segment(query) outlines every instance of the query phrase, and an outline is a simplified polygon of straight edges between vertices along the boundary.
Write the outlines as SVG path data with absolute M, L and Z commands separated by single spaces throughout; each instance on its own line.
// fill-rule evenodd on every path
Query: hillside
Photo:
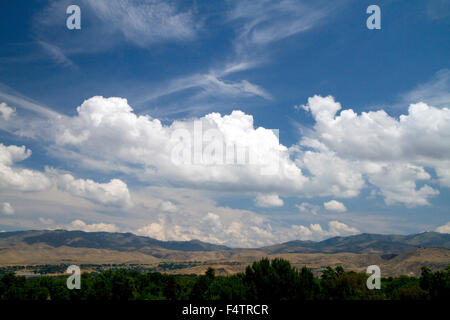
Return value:
M 370 234 L 366 233 L 347 237 L 335 237 L 318 242 L 308 241 L 292 241 L 276 245 L 265 247 L 260 249 L 272 254 L 275 253 L 336 253 L 340 252 L 367 253 L 400 254 L 419 247 L 437 247 L 450 249 L 450 234 L 445 234 L 434 232 L 425 232 L 425 233 L 409 235 L 392 235 Z
M 203 242 L 197 240 L 185 241 L 160 241 L 152 238 L 135 235 L 131 233 L 86 232 L 80 231 L 52 230 L 33 231 L 21 231 L 8 233 L 8 232 L 0 234 L 0 242 L 3 239 L 7 241 L 22 241 L 29 245 L 41 243 L 54 247 L 66 246 L 80 248 L 85 248 L 108 249 L 120 251 L 134 251 L 150 247 L 184 251 L 206 251 L 227 250 L 227 247 Z
M 202 273 L 209 266 L 216 268 L 219 274 L 230 274 L 243 271 L 247 265 L 265 256 L 272 257 L 282 257 L 290 261 L 295 267 L 309 266 L 316 274 L 326 266 L 343 265 L 347 270 L 363 271 L 368 265 L 375 264 L 380 265 L 385 275 L 413 274 L 418 275 L 421 266 L 425 265 L 435 270 L 444 268 L 450 261 L 450 235 L 431 232 L 412 235 L 391 235 L 363 234 L 346 237 L 335 237 L 318 242 L 310 241 L 293 241 L 266 247 L 250 249 L 231 248 L 199 241 L 161 241 L 128 233 L 89 232 L 58 230 L 44 230 L 40 231 L 24 231 L 0 233 L 0 266 L 58 264 L 135 264 L 145 266 L 142 268 L 153 268 L 160 264 L 187 264 L 177 269 L 171 269 L 167 272 L 180 273 Z

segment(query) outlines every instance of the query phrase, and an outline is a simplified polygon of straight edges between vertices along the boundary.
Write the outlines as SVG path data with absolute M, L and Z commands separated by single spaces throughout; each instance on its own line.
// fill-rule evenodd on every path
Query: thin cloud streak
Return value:
M 10 103 L 11 105 L 20 107 L 34 112 L 45 117 L 50 118 L 61 117 L 61 114 L 47 107 L 43 106 L 20 94 L 0 83 L 0 97 Z
M 39 41 L 38 39 L 38 43 L 48 54 L 57 64 L 74 69 L 78 69 L 78 67 L 72 60 L 68 58 L 58 46 L 50 44 L 50 43 L 43 41 Z
M 245 95 L 258 96 L 268 100 L 273 100 L 272 95 L 262 88 L 246 80 L 236 81 L 232 81 L 224 80 L 223 77 L 233 73 L 244 71 L 254 66 L 255 63 L 240 62 L 240 63 L 228 65 L 221 70 L 213 70 L 208 73 L 201 73 L 174 79 L 160 89 L 156 89 L 153 93 L 137 100 L 137 105 L 141 105 L 147 102 L 185 90 L 195 88 L 199 88 L 203 91 L 201 95 L 210 95 L 239 96 Z

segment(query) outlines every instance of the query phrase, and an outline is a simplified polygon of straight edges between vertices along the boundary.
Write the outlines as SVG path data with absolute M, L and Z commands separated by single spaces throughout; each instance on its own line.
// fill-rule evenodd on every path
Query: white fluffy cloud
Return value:
M 291 227 L 291 232 L 297 239 L 304 240 L 316 240 L 314 241 L 322 240 L 326 238 L 338 236 L 345 236 L 352 235 L 360 233 L 358 229 L 349 226 L 341 222 L 337 221 L 330 221 L 328 224 L 328 230 L 324 230 L 319 224 L 312 224 L 308 227 L 301 225 L 295 225 Z
M 373 161 L 447 159 L 450 155 L 450 149 L 445 139 L 450 131 L 450 109 L 446 108 L 439 109 L 420 103 L 410 105 L 407 115 L 401 115 L 398 121 L 391 117 L 383 110 L 367 112 L 358 115 L 351 109 L 342 110 L 338 116 L 337 112 L 343 107 L 330 96 L 326 97 L 315 96 L 308 99 L 308 104 L 303 107 L 311 112 L 316 122 L 314 134 L 310 137 L 317 143 L 321 143 L 324 147 L 334 151 L 340 156 L 350 159 Z
M 22 191 L 38 191 L 50 188 L 52 184 L 50 180 L 41 172 L 35 170 L 16 168 L 15 163 L 26 159 L 31 156 L 31 150 L 27 149 L 23 146 L 19 147 L 14 145 L 6 146 L 0 143 L 0 189 L 10 189 Z
M 258 194 L 255 199 L 255 205 L 259 207 L 267 208 L 276 207 L 280 207 L 284 205 L 284 201 L 276 194 Z
M 174 196 L 179 191 L 170 187 L 176 185 L 192 191 L 240 193 L 244 191 L 255 198 L 255 204 L 264 207 L 283 206 L 283 197 L 327 197 L 335 200 L 325 204 L 325 208 L 343 211 L 345 207 L 338 200 L 358 196 L 363 188 L 370 188 L 373 194 L 381 195 L 387 204 L 401 203 L 409 206 L 428 205 L 430 198 L 438 194 L 438 187 L 450 187 L 450 147 L 445 143 L 450 135 L 450 117 L 448 108 L 438 109 L 422 103 L 411 105 L 407 114 L 394 119 L 382 111 L 357 114 L 351 110 L 345 110 L 331 97 L 313 96 L 303 108 L 311 113 L 315 121 L 314 127 L 305 131 L 299 143 L 289 148 L 279 143 L 276 133 L 271 130 L 254 126 L 253 117 L 240 111 L 235 111 L 227 115 L 212 113 L 200 118 L 176 121 L 166 125 L 159 120 L 146 115 L 136 115 L 125 99 L 96 97 L 87 100 L 77 108 L 77 115 L 72 117 L 60 116 L 42 130 L 52 145 L 50 151 L 58 150 L 58 156 L 66 156 L 91 169 L 99 169 L 109 173 L 117 171 L 138 179 L 145 186 L 166 186 L 171 192 L 154 198 L 151 202 L 133 207 L 141 218 L 151 210 L 160 216 L 148 215 L 148 220 L 134 224 L 133 231 L 162 240 L 186 240 L 195 239 L 234 246 L 252 247 L 297 239 L 319 240 L 330 236 L 354 234 L 360 231 L 339 221 L 329 221 L 327 230 L 318 224 L 283 227 L 252 212 L 214 206 L 196 212 L 198 202 L 209 202 L 204 197 L 185 205 L 186 198 Z M 40 178 L 32 181 L 50 187 L 52 177 L 60 190 L 105 206 L 130 207 L 132 203 L 128 186 L 121 180 L 115 179 L 102 183 L 76 178 L 72 175 L 49 170 L 44 173 L 27 170 Z M 40 190 L 31 182 L 14 183 L 11 173 L 22 178 L 27 169 L 17 168 L 16 163 L 29 157 L 32 152 L 25 147 L 0 145 L 0 187 L 15 188 L 21 190 Z M 297 206 L 300 211 L 315 214 L 320 210 L 319 206 L 304 202 Z M 268 164 L 277 163 L 277 171 L 267 174 Z M 225 153 L 223 158 L 216 158 L 221 145 Z M 228 162 L 228 146 L 232 146 L 232 161 Z M 138 191 L 136 187 L 133 191 L 133 200 Z M 240 147 L 245 153 L 235 153 Z
M 318 211 L 320 210 L 320 206 L 312 204 L 305 202 L 300 203 L 302 204 L 296 204 L 296 206 L 301 213 L 306 213 L 310 214 L 317 215 Z
M 440 226 L 436 228 L 436 232 L 443 233 L 450 233 L 450 222 L 448 222 L 444 225 Z
M 411 105 L 407 114 L 395 119 L 382 110 L 357 114 L 351 109 L 341 110 L 342 106 L 331 97 L 313 96 L 302 108 L 312 114 L 316 123 L 312 130 L 307 131 L 298 144 L 288 148 L 279 143 L 278 138 L 272 130 L 254 127 L 252 116 L 237 110 L 225 116 L 213 112 L 201 118 L 175 122 L 165 126 L 159 120 L 143 115 L 136 115 L 125 99 L 96 97 L 90 98 L 77 108 L 78 115 L 58 120 L 52 133 L 61 154 L 75 154 L 82 159 L 81 164 L 88 166 L 97 163 L 108 163 L 108 168 L 135 173 L 142 182 L 169 182 L 197 188 L 242 191 L 264 194 L 275 193 L 282 196 L 292 196 L 349 198 L 358 196 L 364 187 L 376 188 L 387 204 L 401 203 L 408 206 L 429 205 L 429 199 L 439 193 L 433 182 L 429 169 L 436 173 L 439 184 L 444 187 L 450 186 L 450 148 L 447 142 L 450 131 L 450 110 L 446 108 L 437 108 L 421 103 Z M 243 158 L 239 158 L 239 150 L 244 150 Z M 267 170 L 275 167 L 276 171 L 267 174 Z M 253 162 L 249 161 L 251 154 Z
M 0 102 L 0 112 L 1 116 L 5 121 L 9 120 L 11 116 L 15 113 L 15 110 L 11 107 L 9 107 L 6 103 L 2 102 L 1 104 Z
M 298 153 L 296 160 L 296 164 L 306 172 L 310 174 L 308 182 L 305 186 L 304 191 L 306 195 L 311 197 L 318 196 L 329 196 L 349 198 L 358 196 L 361 189 L 365 186 L 365 182 L 361 173 L 353 164 L 340 158 L 333 152 L 320 150 L 316 151 L 308 150 L 304 151 L 300 148 L 292 147 L 293 152 Z
M 255 128 L 253 124 L 253 117 L 240 111 L 235 111 L 228 115 L 222 116 L 217 113 L 211 113 L 199 119 L 184 121 L 174 121 L 171 125 L 165 126 L 157 119 L 146 116 L 137 116 L 128 104 L 126 99 L 94 97 L 87 100 L 77 108 L 78 116 L 60 120 L 54 125 L 58 128 L 53 133 L 59 147 L 75 150 L 92 164 L 94 160 L 143 168 L 138 173 L 140 180 L 151 181 L 164 180 L 204 188 L 214 188 L 253 191 L 279 190 L 284 192 L 293 193 L 301 190 L 303 184 L 306 180 L 301 171 L 289 157 L 288 149 L 279 143 L 277 135 L 271 130 L 259 127 Z
M 72 221 L 70 225 L 66 227 L 69 230 L 79 230 L 87 232 L 117 232 L 120 230 L 119 229 L 116 225 L 112 224 L 103 223 L 91 224 L 87 224 L 83 221 L 78 219 L 73 221 Z
M 215 243 L 223 243 L 223 238 L 222 240 L 218 238 L 209 230 L 201 230 L 203 224 L 208 225 L 211 218 L 207 216 L 204 223 L 197 224 L 193 225 L 189 224 L 177 224 L 170 220 L 172 218 L 164 217 L 159 217 L 159 221 L 151 223 L 136 230 L 136 234 L 146 236 L 164 241 L 188 241 L 193 239 L 197 239 L 203 241 Z
M 268 225 L 263 223 L 257 219 L 254 221 L 247 221 L 246 217 L 242 216 L 243 221 L 233 220 L 226 221 L 226 218 L 214 213 L 209 212 L 204 217 L 197 220 L 193 220 L 192 217 L 185 217 L 182 221 L 174 217 L 160 216 L 159 220 L 142 227 L 136 230 L 136 234 L 151 237 L 159 240 L 168 241 L 172 240 L 177 241 L 185 241 L 194 239 L 217 244 L 240 247 L 251 247 L 267 245 L 276 242 L 276 236 Z M 193 224 L 191 220 L 196 222 Z
M 311 113 L 316 122 L 313 130 L 303 137 L 297 149 L 299 167 L 309 171 L 313 176 L 312 180 L 321 186 L 326 180 L 334 179 L 330 186 L 336 190 L 336 194 L 355 196 L 368 183 L 379 189 L 387 204 L 402 203 L 408 206 L 428 205 L 430 197 L 437 195 L 439 191 L 422 181 L 431 183 L 431 174 L 427 171 L 430 167 L 435 171 L 440 185 L 446 187 L 450 186 L 450 169 L 449 165 L 450 147 L 447 141 L 450 134 L 450 108 L 436 108 L 423 103 L 411 104 L 407 115 L 401 115 L 398 120 L 390 116 L 384 110 L 363 112 L 359 115 L 350 109 L 343 110 L 340 104 L 331 97 L 313 96 L 302 108 Z M 317 161 L 307 161 L 311 156 L 315 159 L 327 158 L 335 160 L 330 164 L 335 167 L 334 174 L 326 172 L 327 166 L 317 165 Z M 416 186 L 420 180 L 422 187 Z
M 175 215 L 162 215 L 155 221 L 137 229 L 134 233 L 166 241 L 171 240 L 184 241 L 194 239 L 198 239 L 202 241 L 236 247 L 257 247 L 299 239 L 304 240 L 322 240 L 329 237 L 338 236 L 344 236 L 359 233 L 359 230 L 337 221 L 329 221 L 327 230 L 323 229 L 320 224 L 311 224 L 310 226 L 296 225 L 288 227 L 277 225 L 275 226 L 267 219 L 251 212 L 239 212 L 230 209 L 224 210 L 223 209 L 216 212 L 209 212 L 200 217 L 188 212 L 184 212 L 182 217 Z
M 13 146 L 15 145 L 6 146 L 2 144 L 0 144 L 0 163 L 6 165 L 10 166 L 11 165 L 15 162 L 21 161 L 31 156 L 31 150 L 25 148 L 25 146 Z
M 382 163 L 369 163 L 366 167 L 370 182 L 374 185 L 380 188 L 380 192 L 384 196 L 386 204 L 403 203 L 408 206 L 427 205 L 429 204 L 428 199 L 433 196 L 438 195 L 439 191 L 427 185 L 417 189 L 416 182 L 430 180 L 431 176 L 423 167 L 414 165 L 409 163 L 396 163 L 392 164 Z
M 131 207 L 132 203 L 129 191 L 126 184 L 122 181 L 118 179 L 113 179 L 106 183 L 98 183 L 92 180 L 75 179 L 71 174 L 59 174 L 56 170 L 47 168 L 45 173 L 35 170 L 20 168 L 15 167 L 15 163 L 22 161 L 30 157 L 32 152 L 24 146 L 16 146 L 14 145 L 6 146 L 0 143 L 0 189 L 6 189 L 22 191 L 37 191 L 48 190 L 53 186 L 52 177 L 56 179 L 56 184 L 59 189 L 67 192 L 75 196 L 81 197 L 102 205 L 122 207 Z
M 71 174 L 62 174 L 57 177 L 57 182 L 58 188 L 75 196 L 81 197 L 91 201 L 103 205 L 121 207 L 130 207 L 132 203 L 129 191 L 126 184 L 122 181 L 118 179 L 113 179 L 106 183 L 98 183 L 88 179 L 75 179 Z
M 14 208 L 12 207 L 10 203 L 6 202 L 0 202 L 0 214 L 7 215 L 13 215 L 15 212 Z
M 347 211 L 347 209 L 344 204 L 340 202 L 335 200 L 331 200 L 331 201 L 326 202 L 323 204 L 325 209 L 329 211 L 343 212 Z

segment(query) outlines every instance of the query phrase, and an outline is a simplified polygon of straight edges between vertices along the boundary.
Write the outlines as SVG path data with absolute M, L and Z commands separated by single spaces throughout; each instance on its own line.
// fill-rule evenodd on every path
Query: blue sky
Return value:
M 445 141 L 450 138 L 449 4 L 445 1 L 239 1 L 114 1 L 15 1 L 0 4 L 0 101 L 3 105 L 0 132 L 2 171 L 0 177 L 0 230 L 56 228 L 134 232 L 164 240 L 185 240 L 193 238 L 236 246 L 254 246 L 296 239 L 318 239 L 361 232 L 411 233 L 429 230 L 449 231 L 450 150 Z M 196 121 L 219 132 L 224 140 L 237 139 L 257 151 L 267 145 L 280 151 L 280 173 L 275 177 L 260 175 L 253 165 L 200 165 L 177 167 L 170 163 L 170 137 L 181 126 L 191 132 Z M 73 3 L 81 8 L 81 30 L 68 30 L 66 8 Z M 366 8 L 373 3 L 381 8 L 381 30 L 368 30 Z M 269 129 L 277 129 L 279 142 L 274 141 Z

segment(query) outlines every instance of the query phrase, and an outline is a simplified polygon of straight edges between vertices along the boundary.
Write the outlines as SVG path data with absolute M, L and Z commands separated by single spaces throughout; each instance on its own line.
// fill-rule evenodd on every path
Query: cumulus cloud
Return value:
M 146 115 L 136 115 L 126 99 L 94 97 L 83 102 L 78 108 L 75 117 L 59 116 L 48 129 L 44 127 L 45 137 L 51 137 L 59 156 L 69 155 L 77 158 L 79 163 L 92 169 L 133 174 L 142 182 L 156 184 L 169 183 L 204 189 L 239 192 L 243 190 L 256 194 L 256 204 L 271 205 L 283 205 L 280 196 L 349 198 L 358 196 L 364 187 L 376 188 L 388 205 L 399 203 L 408 206 L 429 205 L 432 197 L 439 194 L 436 182 L 442 187 L 450 187 L 450 148 L 446 141 L 450 131 L 450 110 L 444 107 L 436 108 L 423 103 L 412 104 L 407 114 L 395 119 L 382 110 L 358 114 L 350 109 L 345 109 L 331 97 L 314 96 L 301 108 L 311 113 L 315 121 L 313 128 L 305 132 L 299 143 L 288 148 L 280 143 L 276 132 L 262 127 L 255 127 L 252 116 L 238 110 L 226 115 L 211 113 L 203 117 L 174 122 L 165 125 L 159 120 Z M 98 200 L 99 196 L 87 196 L 87 189 L 90 185 L 93 193 L 104 192 L 103 199 L 114 188 L 116 205 L 130 204 L 129 193 L 125 184 L 116 179 L 104 184 L 89 183 L 67 177 L 68 181 L 60 182 L 61 188 L 99 203 L 108 204 L 114 200 Z M 40 172 L 14 168 L 14 163 L 30 156 L 31 152 L 23 147 L 6 147 L 2 145 L 0 151 L 1 168 L 0 183 L 5 184 L 6 176 L 17 175 L 21 178 L 27 171 L 32 176 Z M 39 184 L 49 180 L 40 176 Z
M 172 240 L 179 241 L 185 241 L 195 239 L 211 243 L 220 244 L 238 247 L 256 247 L 275 243 L 280 235 L 273 231 L 269 224 L 256 215 L 250 213 L 246 215 L 242 215 L 238 218 L 232 219 L 228 216 L 209 212 L 201 218 L 195 218 L 188 213 L 188 217 L 181 219 L 177 217 L 161 216 L 156 221 L 137 229 L 135 233 L 139 235 L 143 235 L 161 240 L 168 241 Z
M 199 230 L 198 226 L 190 225 L 192 226 L 186 225 L 177 224 L 171 221 L 170 218 L 164 217 L 159 217 L 159 220 L 144 226 L 136 230 L 136 234 L 141 235 L 147 236 L 158 240 L 165 241 L 188 241 L 194 239 L 216 243 L 220 243 L 219 239 L 214 237 L 210 231 L 207 232 Z
M 318 211 L 320 210 L 320 206 L 312 204 L 305 202 L 300 203 L 302 204 L 296 204 L 296 206 L 301 213 L 309 213 L 307 214 L 317 215 Z
M 164 221 L 160 221 L 162 222 L 154 222 L 140 228 L 135 232 L 136 234 L 145 236 L 163 241 L 167 240 L 165 229 Z
M 132 167 L 140 167 L 139 176 L 140 180 L 165 181 L 204 188 L 215 188 L 253 191 L 280 190 L 291 193 L 301 190 L 303 184 L 306 180 L 301 171 L 289 157 L 288 149 L 279 143 L 277 134 L 271 130 L 260 127 L 256 129 L 253 124 L 253 117 L 240 111 L 234 111 L 229 115 L 222 116 L 217 113 L 212 113 L 198 119 L 183 121 L 175 121 L 170 125 L 165 126 L 158 120 L 145 115 L 137 116 L 128 104 L 126 99 L 114 98 L 92 97 L 77 108 L 78 115 L 58 120 L 53 135 L 58 146 L 76 151 L 85 158 L 112 163 L 118 163 Z
M 213 234 L 222 230 L 223 226 L 220 218 L 219 215 L 209 212 L 208 212 L 206 216 L 201 219 L 201 224 L 205 226 L 206 228 L 210 228 L 210 229 Z
M 379 187 L 381 193 L 384 197 L 387 204 L 403 203 L 407 206 L 412 207 L 420 205 L 429 205 L 428 199 L 439 194 L 439 191 L 427 185 L 417 189 L 416 182 L 422 180 L 426 181 L 431 179 L 430 175 L 423 167 L 413 165 L 408 163 L 392 164 L 380 164 L 373 163 L 368 164 L 369 180 L 372 184 Z
M 69 193 L 75 196 L 81 197 L 102 205 L 127 208 L 133 205 L 127 185 L 119 179 L 113 179 L 106 183 L 98 183 L 92 180 L 76 179 L 70 174 L 59 174 L 56 169 L 46 168 L 46 172 L 42 172 L 35 170 L 20 168 L 15 167 L 15 163 L 22 161 L 30 157 L 32 152 L 24 146 L 16 146 L 14 145 L 6 146 L 0 143 L 0 188 L 21 191 L 41 191 L 50 189 L 54 184 L 51 178 L 55 178 L 57 187 L 61 190 Z
M 273 221 L 249 211 L 242 211 L 226 208 L 216 208 L 216 211 L 198 215 L 188 210 L 181 215 L 161 214 L 157 219 L 135 230 L 136 234 L 143 235 L 165 241 L 169 240 L 184 241 L 194 239 L 217 244 L 221 244 L 233 247 L 259 247 L 294 240 L 322 240 L 329 237 L 349 235 L 359 233 L 358 229 L 337 221 L 330 221 L 326 230 L 319 224 L 312 224 L 308 226 L 299 225 L 285 226 L 277 224 L 273 226 Z
M 17 146 L 13 145 L 7 146 L 0 144 L 0 163 L 6 165 L 11 165 L 15 162 L 23 161 L 24 160 L 31 156 L 31 150 L 25 148 L 27 147 L 23 146 Z
M 336 102 L 332 96 L 322 97 L 317 95 L 308 99 L 308 103 L 305 107 L 310 111 L 316 122 L 313 133 L 301 142 L 310 145 L 311 141 L 337 153 L 340 157 L 370 161 L 417 160 L 437 159 L 441 160 L 448 158 L 450 154 L 450 149 L 444 139 L 450 130 L 450 109 L 446 108 L 439 109 L 423 103 L 411 104 L 407 115 L 401 115 L 398 120 L 390 116 L 383 110 L 367 112 L 362 112 L 359 116 L 351 109 L 342 110 L 338 116 L 337 112 L 342 108 L 340 103 Z
M 361 232 L 357 229 L 353 227 L 351 227 L 341 222 L 337 221 L 333 221 L 329 222 L 329 232 L 338 236 L 350 235 L 359 233 Z
M 259 207 L 267 208 L 274 207 L 280 207 L 284 205 L 284 201 L 276 194 L 258 194 L 255 199 L 255 205 Z
M 76 179 L 70 174 L 62 174 L 57 177 L 57 182 L 58 188 L 71 194 L 78 197 L 84 198 L 98 204 L 109 206 L 124 207 L 128 207 L 132 206 L 132 203 L 129 191 L 127 185 L 119 179 L 113 179 L 106 183 L 98 183 L 88 179 Z
M 448 222 L 444 225 L 440 226 L 436 228 L 436 232 L 443 233 L 450 233 L 450 222 Z
M 449 166 L 450 146 L 447 142 L 450 131 L 450 108 L 436 108 L 423 103 L 411 104 L 407 115 L 402 115 L 397 119 L 390 116 L 383 110 L 357 113 L 350 109 L 341 110 L 342 106 L 330 96 L 322 97 L 317 95 L 308 99 L 308 103 L 301 108 L 311 113 L 315 121 L 314 128 L 303 137 L 297 147 L 291 149 L 298 153 L 297 164 L 312 175 L 312 182 L 317 185 L 316 190 L 320 192 L 320 186 L 331 179 L 330 189 L 335 191 L 335 196 L 356 196 L 367 183 L 377 187 L 387 204 L 402 203 L 408 206 L 429 205 L 429 198 L 440 193 L 431 186 L 431 176 L 427 169 L 433 169 L 441 186 L 450 187 L 450 171 Z M 318 165 L 316 159 L 335 159 L 330 163 L 337 170 L 332 173 L 327 171 L 328 167 L 323 165 L 325 161 Z M 422 186 L 418 187 L 418 181 Z
M 296 164 L 304 170 L 305 174 L 309 173 L 308 183 L 305 185 L 304 194 L 311 197 L 318 196 L 330 196 L 346 198 L 355 197 L 359 195 L 361 189 L 366 185 L 362 174 L 356 166 L 350 162 L 340 158 L 333 152 L 320 149 L 321 145 L 317 151 L 290 148 L 295 152 L 300 151 L 296 158 Z M 303 147 L 314 147 L 311 145 L 306 145 Z
M 119 228 L 115 225 L 114 224 L 102 223 L 87 224 L 83 221 L 78 219 L 73 221 L 72 221 L 70 225 L 66 227 L 69 230 L 79 230 L 87 232 L 119 232 Z
M 335 200 L 331 200 L 331 201 L 326 202 L 323 204 L 325 209 L 329 211 L 343 212 L 347 211 L 347 209 L 344 204 L 340 202 Z
M 50 188 L 52 184 L 50 180 L 41 172 L 34 170 L 18 168 L 14 164 L 24 160 L 31 156 L 31 151 L 24 146 L 19 147 L 14 145 L 6 146 L 0 143 L 0 189 L 10 189 L 22 191 L 41 191 Z
M 84 101 L 77 109 L 77 116 L 59 118 L 48 135 L 53 137 L 60 155 L 69 154 L 79 157 L 81 165 L 90 166 L 96 163 L 108 163 L 103 169 L 119 170 L 129 174 L 134 172 L 141 181 L 157 183 L 169 182 L 190 187 L 238 191 L 243 190 L 257 194 L 275 194 L 282 196 L 350 198 L 358 196 L 364 187 L 377 188 L 388 205 L 399 203 L 409 206 L 430 205 L 429 199 L 439 194 L 429 170 L 436 173 L 438 183 L 444 187 L 450 187 L 450 148 L 446 142 L 450 131 L 450 110 L 446 108 L 437 108 L 421 103 L 411 105 L 407 114 L 395 119 L 382 110 L 358 114 L 350 109 L 345 109 L 331 97 L 314 96 L 301 108 L 311 113 L 315 121 L 314 127 L 303 135 L 299 143 L 288 148 L 280 143 L 275 131 L 253 125 L 253 117 L 240 111 L 233 111 L 229 116 L 211 112 L 203 117 L 173 122 L 165 126 L 159 120 L 146 115 L 137 116 L 124 98 L 105 98 L 97 96 Z
M 158 207 L 161 211 L 166 212 L 172 213 L 177 211 L 177 206 L 170 201 L 164 201 L 160 203 L 159 207 Z
M 8 121 L 13 114 L 15 113 L 15 109 L 12 109 L 14 108 L 8 106 L 6 103 L 2 102 L 1 104 L 0 102 L 0 113 L 2 118 L 6 121 Z
M 10 203 L 6 202 L 0 202 L 0 214 L 7 215 L 13 215 L 15 212 L 14 208 L 12 207 Z
M 341 222 L 337 221 L 330 221 L 328 224 L 328 230 L 324 230 L 319 224 L 312 224 L 308 227 L 301 225 L 295 225 L 291 227 L 291 234 L 295 235 L 297 239 L 304 240 L 316 240 L 314 241 L 322 240 L 326 238 L 338 236 L 345 236 L 352 235 L 360 233 L 358 229 L 349 226 Z
M 431 198 L 439 193 L 437 187 L 450 187 L 450 147 L 446 142 L 450 132 L 450 111 L 446 108 L 436 108 L 423 103 L 411 105 L 407 114 L 394 118 L 382 111 L 356 113 L 350 109 L 345 109 L 331 97 L 313 96 L 302 108 L 314 117 L 315 125 L 304 133 L 299 143 L 289 148 L 279 143 L 277 132 L 261 127 L 255 127 L 252 116 L 238 110 L 226 115 L 211 113 L 199 118 L 175 121 L 167 125 L 148 115 L 136 115 L 125 99 L 94 97 L 83 102 L 78 108 L 75 116 L 59 116 L 57 120 L 49 120 L 53 125 L 43 129 L 59 156 L 70 155 L 88 168 L 131 175 L 145 185 L 180 185 L 186 188 L 235 193 L 245 191 L 256 196 L 255 204 L 265 207 L 283 206 L 282 197 L 328 197 L 336 200 L 324 204 L 325 209 L 344 210 L 337 200 L 358 196 L 363 188 L 369 187 L 389 205 L 399 203 L 409 206 L 428 205 Z M 182 198 L 160 195 L 149 207 L 162 214 L 137 228 L 136 233 L 150 236 L 162 240 L 186 240 L 195 239 L 234 246 L 250 247 L 266 245 L 296 239 L 318 240 L 333 236 L 359 233 L 358 229 L 337 221 L 330 221 L 327 228 L 317 224 L 283 227 L 248 211 L 243 212 L 215 207 L 194 214 L 184 206 Z M 75 178 L 72 174 L 52 174 L 59 189 L 102 205 L 128 208 L 132 203 L 128 186 L 117 178 L 105 183 Z M 52 183 L 45 174 L 36 171 L 18 168 L 16 163 L 31 157 L 31 151 L 24 147 L 0 145 L 0 186 L 22 190 L 40 190 L 35 185 L 50 187 Z M 303 213 L 317 214 L 320 207 L 304 202 L 296 206 Z M 23 173 L 29 172 L 40 178 L 31 179 Z M 275 162 L 276 171 L 267 172 Z M 222 150 L 224 157 L 217 157 Z M 11 179 L 15 175 L 23 179 Z M 232 157 L 227 157 L 229 150 Z M 190 208 L 197 208 L 191 203 Z

